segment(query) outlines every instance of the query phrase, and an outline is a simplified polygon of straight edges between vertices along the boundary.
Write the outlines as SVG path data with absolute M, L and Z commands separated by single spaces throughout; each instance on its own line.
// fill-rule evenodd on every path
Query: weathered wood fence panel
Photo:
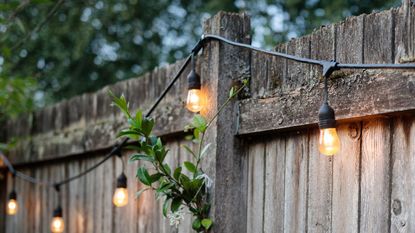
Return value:
M 322 101 L 321 68 L 213 42 L 206 46 L 198 60 L 197 69 L 202 76 L 203 90 L 208 95 L 209 107 L 201 113 L 210 117 L 227 97 L 229 88 L 241 79 L 250 78 L 250 87 L 242 99 L 231 103 L 213 125 L 207 136 L 207 141 L 212 143 L 204 168 L 214 180 L 212 217 L 216 219 L 213 232 L 239 233 L 304 232 L 368 233 L 405 232 L 411 233 L 415 231 L 415 90 L 415 72 L 410 70 L 344 71 L 335 72 L 329 82 L 329 99 L 340 121 L 338 131 L 342 145 L 340 152 L 332 157 L 320 156 L 318 149 L 317 111 Z M 121 82 L 93 93 L 72 98 L 17 120 L 9 122 L 4 131 L 8 139 L 18 136 L 18 146 L 8 154 L 21 172 L 38 178 L 54 181 L 72 176 L 98 162 L 115 141 L 116 132 L 124 126 L 121 114 L 111 106 L 107 91 L 111 90 L 118 95 L 124 93 L 134 108 L 147 109 L 167 85 L 182 63 L 178 62 L 155 70 L 139 78 Z M 277 46 L 274 50 L 316 59 L 336 60 L 343 63 L 395 63 L 415 62 L 415 7 L 405 0 L 402 7 L 378 13 L 351 17 L 339 23 L 322 27 L 311 34 Z M 138 164 L 127 164 L 126 169 L 130 200 L 125 208 L 116 208 L 111 204 L 116 178 L 122 170 L 122 162 L 117 158 L 112 158 L 101 167 L 83 178 L 62 186 L 62 202 L 67 233 L 100 232 L 191 233 L 191 221 L 188 217 L 178 229 L 172 228 L 162 216 L 162 205 L 154 199 L 154 193 L 147 192 L 135 201 L 135 193 L 143 186 L 134 178 Z M 31 185 L 17 178 L 16 185 L 20 210 L 16 216 L 10 217 L 0 213 L 0 233 L 33 232 L 48 232 L 51 214 L 57 203 L 57 197 L 54 189 Z M 183 108 L 186 92 L 185 73 L 163 101 L 153 116 L 157 122 L 156 133 L 164 138 L 170 150 L 167 160 L 172 168 L 191 157 L 182 147 L 183 143 L 192 146 L 184 137 L 183 128 L 192 116 Z M 221 12 L 205 23 L 205 31 L 245 43 L 250 43 L 250 23 L 246 14 L 230 14 Z M 11 176 L 0 180 L 0 208 L 4 209 L 5 198 L 11 187 Z M 124 160 L 131 152 L 125 151 Z

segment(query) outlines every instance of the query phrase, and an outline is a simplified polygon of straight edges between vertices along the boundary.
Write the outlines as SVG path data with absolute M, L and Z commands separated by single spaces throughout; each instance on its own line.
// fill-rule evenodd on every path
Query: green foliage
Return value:
M 205 174 L 200 165 L 202 158 L 207 154 L 210 144 L 204 144 L 204 136 L 207 130 L 213 121 L 229 102 L 233 98 L 248 84 L 247 81 L 243 81 L 241 86 L 237 89 L 233 88 L 229 97 L 214 116 L 208 122 L 201 114 L 196 114 L 193 118 L 191 122 L 186 128 L 198 133 L 194 134 L 193 141 L 199 144 L 198 150 L 192 150 L 189 146 L 183 145 L 187 152 L 192 155 L 192 160 L 188 161 L 184 161 L 182 165 L 175 168 L 173 172 L 169 166 L 165 161 L 168 151 L 160 138 L 152 135 L 152 132 L 155 122 L 152 118 L 142 116 L 142 111 L 138 110 L 135 115 L 130 112 L 129 105 L 124 96 L 117 97 L 111 92 L 108 93 L 112 97 L 114 105 L 119 108 L 126 118 L 129 127 L 119 132 L 118 136 L 131 138 L 135 144 L 128 147 L 137 151 L 130 157 L 130 161 L 142 161 L 151 166 L 149 167 L 143 165 L 137 169 L 137 177 L 139 181 L 147 187 L 138 192 L 137 196 L 150 189 L 155 191 L 156 199 L 164 199 L 163 208 L 163 216 L 175 219 L 176 214 L 180 214 L 184 206 L 192 213 L 195 218 L 192 225 L 193 229 L 197 232 L 207 232 L 213 226 L 213 221 L 209 218 L 210 204 L 208 194 L 211 183 L 210 178 Z

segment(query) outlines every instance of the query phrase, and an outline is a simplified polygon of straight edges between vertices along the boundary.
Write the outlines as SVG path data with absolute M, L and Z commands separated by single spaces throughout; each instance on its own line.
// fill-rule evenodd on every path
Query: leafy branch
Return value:
M 197 232 L 207 232 L 211 229 L 213 222 L 209 217 L 211 204 L 208 198 L 209 190 L 212 182 L 208 176 L 202 169 L 200 164 L 204 156 L 207 154 L 210 144 L 204 145 L 205 134 L 207 130 L 229 102 L 247 85 L 247 81 L 243 81 L 241 86 L 238 89 L 232 88 L 226 101 L 222 104 L 217 112 L 209 121 L 200 114 L 196 114 L 185 130 L 193 130 L 193 141 L 199 144 L 197 151 L 193 151 L 190 147 L 183 145 L 187 152 L 191 154 L 193 159 L 192 161 L 184 161 L 182 166 L 179 166 L 173 170 L 165 161 L 168 150 L 159 137 L 152 135 L 152 132 L 155 122 L 151 117 L 144 117 L 140 109 L 133 115 L 129 109 L 129 105 L 124 96 L 117 97 L 111 91 L 110 94 L 113 100 L 113 104 L 118 107 L 125 116 L 129 126 L 118 133 L 118 137 L 128 137 L 136 142 L 128 148 L 137 151 L 130 157 L 130 161 L 144 161 L 150 164 L 151 168 L 140 166 L 137 170 L 137 177 L 146 187 L 136 193 L 138 197 L 147 190 L 151 190 L 155 191 L 156 199 L 164 198 L 163 211 L 163 216 L 170 218 L 170 224 L 177 226 L 184 217 L 183 214 L 184 207 L 187 207 L 194 217 L 192 228 Z

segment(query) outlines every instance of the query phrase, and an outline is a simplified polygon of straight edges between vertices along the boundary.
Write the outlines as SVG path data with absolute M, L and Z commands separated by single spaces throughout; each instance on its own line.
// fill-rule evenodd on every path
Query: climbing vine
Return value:
M 209 232 L 213 224 L 212 220 L 209 216 L 211 205 L 209 198 L 209 194 L 212 181 L 202 168 L 201 163 L 207 154 L 210 144 L 205 144 L 205 134 L 214 121 L 227 104 L 247 85 L 247 81 L 244 80 L 238 88 L 231 88 L 228 99 L 220 106 L 218 111 L 210 120 L 199 114 L 196 114 L 185 128 L 185 131 L 192 132 L 191 139 L 194 143 L 198 144 L 194 150 L 187 146 L 183 145 L 186 152 L 190 154 L 192 159 L 184 162 L 173 170 L 165 161 L 168 151 L 165 145 L 159 137 L 153 135 L 152 132 L 155 124 L 155 120 L 149 117 L 144 117 L 142 110 L 137 110 L 135 114 L 131 113 L 128 103 L 123 95 L 119 97 L 110 92 L 113 99 L 113 104 L 119 108 L 125 116 L 128 124 L 127 128 L 122 130 L 118 133 L 118 137 L 127 137 L 135 142 L 128 147 L 136 152 L 130 157 L 130 161 L 145 161 L 144 165 L 140 166 L 137 171 L 137 178 L 146 187 L 137 192 L 137 197 L 147 190 L 154 190 L 156 200 L 163 200 L 163 215 L 170 219 L 170 224 L 177 227 L 184 218 L 184 211 L 189 210 L 194 217 L 192 227 L 197 232 Z

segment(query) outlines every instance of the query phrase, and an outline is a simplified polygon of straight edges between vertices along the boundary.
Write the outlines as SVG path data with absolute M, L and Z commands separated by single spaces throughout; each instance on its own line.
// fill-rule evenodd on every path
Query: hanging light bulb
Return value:
M 117 178 L 117 187 L 114 193 L 113 198 L 113 204 L 117 207 L 122 207 L 128 204 L 128 195 L 127 182 L 127 178 L 124 173 L 120 173 L 122 174 Z
M 14 215 L 16 214 L 18 209 L 17 196 L 16 192 L 13 190 L 9 195 L 9 200 L 7 204 L 7 214 L 10 215 Z
M 330 156 L 335 154 L 339 151 L 340 147 L 340 142 L 339 138 L 337 134 L 336 127 L 335 114 L 333 109 L 329 106 L 327 102 L 324 102 L 319 111 L 319 126 L 320 130 L 319 145 L 319 150 L 322 154 Z
M 53 216 L 50 227 L 52 233 L 60 233 L 64 232 L 64 228 L 65 226 L 64 221 L 62 217 L 62 208 L 59 206 L 54 210 L 53 215 Z
M 199 112 L 203 109 L 204 103 L 204 99 L 201 92 L 201 85 L 200 76 L 196 73 L 195 68 L 195 61 L 194 54 L 193 54 L 191 59 L 192 65 L 192 69 L 187 78 L 188 80 L 188 93 L 186 102 L 186 106 L 189 111 L 194 112 Z

